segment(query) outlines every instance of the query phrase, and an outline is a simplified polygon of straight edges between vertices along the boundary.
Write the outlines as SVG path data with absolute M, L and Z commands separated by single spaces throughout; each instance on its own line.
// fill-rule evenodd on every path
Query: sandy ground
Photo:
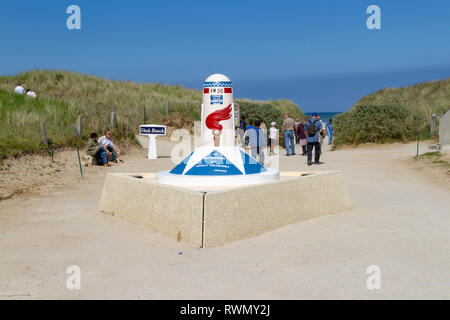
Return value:
M 0 202 L 0 299 L 100 299 L 302 299 L 306 298 L 351 299 L 450 299 L 450 184 L 447 176 L 411 161 L 416 151 L 415 143 L 363 147 L 323 153 L 322 166 L 307 168 L 304 156 L 280 157 L 280 170 L 343 170 L 354 206 L 351 210 L 286 226 L 255 238 L 247 239 L 216 248 L 195 249 L 118 218 L 100 213 L 98 205 L 106 172 L 153 172 L 174 167 L 169 157 L 172 144 L 161 140 L 158 153 L 166 157 L 148 162 L 142 149 L 124 157 L 125 163 L 111 168 L 93 167 L 83 168 L 85 177 L 80 179 L 75 151 L 67 151 L 57 155 L 58 169 L 48 166 L 51 162 L 47 157 L 42 160 L 48 171 L 61 170 L 50 183 L 36 179 L 31 191 Z M 70 264 L 81 267 L 81 290 L 70 290 L 66 288 L 67 268 Z M 366 281 L 369 276 L 366 272 L 369 265 L 378 265 L 381 270 L 381 290 L 368 290 Z M 12 181 L 11 175 L 8 180 L 2 170 L 2 181 Z M 422 144 L 421 153 L 429 151 L 426 144 Z M 27 186 L 27 174 L 22 174 L 21 178 Z

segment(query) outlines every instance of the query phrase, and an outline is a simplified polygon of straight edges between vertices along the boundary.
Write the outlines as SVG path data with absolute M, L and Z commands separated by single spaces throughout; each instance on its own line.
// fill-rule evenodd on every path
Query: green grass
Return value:
M 417 111 L 422 114 L 425 118 L 429 120 L 432 113 L 440 115 L 444 114 L 450 107 L 450 78 L 439 81 L 433 81 L 421 83 L 415 85 L 399 88 L 389 88 L 377 91 L 374 93 L 366 96 L 359 100 L 355 105 L 405 105 L 405 101 L 407 98 L 407 106 L 412 109 Z
M 449 167 L 450 169 L 450 162 L 444 158 L 444 154 L 439 151 L 434 151 L 436 152 L 427 152 L 416 157 L 415 158 L 416 162 L 418 160 L 428 164 L 437 165 L 440 167 L 448 169 Z
M 422 138 L 426 138 L 429 134 L 425 127 L 425 123 L 422 115 L 416 111 L 401 105 L 359 105 L 347 112 L 337 115 L 334 120 L 333 126 L 335 137 L 333 147 L 336 148 L 345 144 L 357 145 L 363 143 L 389 143 L 397 141 L 401 141 L 406 142 L 413 139 L 416 139 L 418 134 L 421 134 Z
M 440 166 L 449 167 L 450 169 L 450 163 L 448 161 L 444 160 L 435 160 L 431 163 L 435 164 L 442 165 Z
M 401 88 L 387 88 L 366 96 L 361 99 L 348 111 L 335 117 L 334 125 L 335 141 L 334 148 L 344 145 L 356 145 L 362 143 L 389 143 L 399 141 L 405 142 L 417 138 L 418 133 L 422 138 L 429 138 L 429 127 L 432 113 L 442 116 L 450 107 L 450 78 L 446 80 L 427 82 Z
M 12 76 L 0 77 L 0 159 L 9 156 L 19 156 L 26 153 L 41 152 L 45 149 L 40 137 L 40 120 L 46 123 L 47 136 L 53 141 L 55 148 L 66 147 L 83 146 L 90 132 L 101 133 L 110 126 L 110 113 L 116 111 L 116 125 L 113 129 L 113 138 L 118 141 L 136 143 L 135 135 L 140 125 L 144 123 L 144 109 L 145 111 L 145 123 L 159 123 L 174 128 L 192 128 L 194 121 L 200 120 L 202 94 L 200 90 L 194 90 L 175 85 L 168 85 L 114 81 L 93 76 L 64 71 L 35 70 Z M 269 101 L 277 108 L 294 116 L 303 114 L 297 106 L 288 100 Z M 25 88 L 30 88 L 37 93 L 38 98 L 34 99 L 14 94 L 13 91 L 18 81 L 22 81 Z M 81 139 L 75 136 L 75 126 L 78 115 L 82 115 L 83 130 Z M 169 115 L 165 114 L 166 100 L 169 104 Z
M 435 151 L 437 152 L 428 152 L 421 155 L 419 156 L 424 157 L 438 157 L 442 156 L 441 152 L 439 151 Z

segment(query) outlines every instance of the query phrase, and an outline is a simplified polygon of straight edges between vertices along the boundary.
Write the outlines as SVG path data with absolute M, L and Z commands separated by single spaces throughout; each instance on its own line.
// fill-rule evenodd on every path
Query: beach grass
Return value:
M 201 114 L 202 92 L 177 85 L 170 85 L 128 82 L 103 79 L 89 75 L 65 71 L 35 70 L 12 76 L 0 77 L 0 159 L 9 156 L 19 156 L 26 153 L 42 152 L 46 150 L 40 135 L 40 122 L 44 120 L 48 138 L 53 140 L 54 148 L 83 146 L 91 132 L 96 132 L 101 135 L 106 129 L 111 129 L 115 140 L 124 143 L 137 143 L 135 136 L 140 125 L 153 123 L 162 124 L 172 128 L 184 128 L 192 130 L 194 121 L 200 120 Z M 288 100 L 276 100 L 269 103 L 283 111 L 295 114 L 303 114 L 295 104 Z M 30 88 L 38 94 L 36 99 L 14 94 L 13 90 L 20 80 L 25 88 Z M 82 115 L 83 128 L 81 137 L 77 137 L 75 125 L 78 115 Z M 115 128 L 111 128 L 110 116 L 112 111 L 116 113 Z M 166 103 L 169 107 L 166 115 Z
M 378 143 L 405 142 L 416 139 L 419 135 L 421 139 L 430 138 L 430 122 L 432 115 L 442 116 L 450 107 L 450 78 L 446 80 L 426 82 L 402 88 L 387 88 L 366 96 L 361 99 L 348 111 L 336 116 L 333 126 L 335 137 L 334 149 L 338 148 L 343 145 L 355 145 L 363 143 Z
M 439 115 L 444 114 L 450 107 L 450 78 L 444 80 L 424 82 L 415 85 L 398 88 L 388 88 L 377 91 L 362 98 L 355 105 L 404 105 L 422 114 L 424 118 L 429 120 L 432 113 Z

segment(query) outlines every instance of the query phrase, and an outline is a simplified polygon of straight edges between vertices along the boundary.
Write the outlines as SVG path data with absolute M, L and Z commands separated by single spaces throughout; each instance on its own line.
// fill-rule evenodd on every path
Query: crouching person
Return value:
M 105 130 L 104 135 L 98 139 L 98 142 L 105 147 L 107 151 L 109 151 L 108 155 L 114 163 L 123 162 L 122 160 L 117 159 L 118 155 L 120 155 L 120 151 L 114 144 L 111 138 L 111 131 L 109 130 Z
M 95 159 L 97 164 L 103 165 L 103 166 L 107 167 L 111 166 L 108 163 L 108 152 L 105 147 L 98 142 L 98 137 L 97 133 L 91 133 L 90 138 L 87 145 L 86 152 L 89 156 L 91 156 Z

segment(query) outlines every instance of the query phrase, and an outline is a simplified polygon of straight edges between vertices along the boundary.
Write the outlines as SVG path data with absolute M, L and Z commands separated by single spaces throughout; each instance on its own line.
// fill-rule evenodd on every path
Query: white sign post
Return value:
M 152 124 L 148 125 L 141 125 L 139 128 L 139 133 L 140 135 L 144 135 L 149 137 L 148 158 L 149 159 L 157 159 L 157 152 L 156 137 L 166 135 L 166 127 L 162 125 L 159 125 Z

